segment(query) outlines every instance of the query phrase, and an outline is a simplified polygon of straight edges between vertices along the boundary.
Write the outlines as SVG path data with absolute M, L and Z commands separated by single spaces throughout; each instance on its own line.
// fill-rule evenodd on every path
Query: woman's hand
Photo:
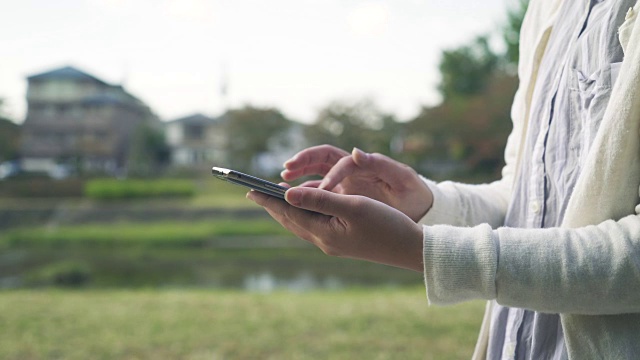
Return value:
M 362 196 L 338 194 L 324 190 L 308 187 L 290 188 L 286 193 L 286 201 L 254 191 L 248 192 L 247 197 L 265 208 L 271 216 L 286 228 L 301 238 L 315 245 L 329 255 L 366 260 L 422 272 L 422 228 L 408 217 L 399 211 L 378 201 Z
M 319 175 L 324 176 L 322 180 L 306 182 L 300 186 L 313 187 L 332 191 L 339 194 L 362 195 L 382 202 L 399 210 L 416 222 L 422 218 L 432 206 L 433 200 L 433 195 L 429 188 L 413 169 L 406 165 L 380 154 L 368 154 L 358 149 L 354 148 L 351 154 L 345 151 L 329 145 L 322 145 L 305 149 L 294 156 L 284 164 L 285 168 L 281 175 L 285 181 L 291 181 L 306 175 Z

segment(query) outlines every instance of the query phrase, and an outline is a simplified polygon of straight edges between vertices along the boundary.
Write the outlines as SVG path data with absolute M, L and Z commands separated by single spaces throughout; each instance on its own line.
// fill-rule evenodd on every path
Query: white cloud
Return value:
M 89 0 L 89 3 L 92 5 L 98 6 L 102 8 L 107 8 L 112 9 L 121 8 L 127 4 L 127 0 Z
M 134 1 L 128 0 L 88 0 L 89 5 L 97 9 L 114 12 L 125 12 L 145 10 L 153 7 L 157 3 L 151 0 L 138 0 Z
M 215 3 L 213 1 L 203 0 L 167 0 L 163 7 L 165 14 L 172 18 L 179 20 L 190 22 L 197 22 L 208 23 L 214 21 L 217 11 Z
M 0 36 L 0 97 L 6 100 L 5 110 L 20 120 L 24 116 L 26 83 L 25 76 L 67 64 L 75 65 L 108 82 L 119 82 L 126 77 L 128 90 L 145 101 L 165 120 L 196 111 L 214 113 L 223 107 L 218 90 L 221 82 L 220 63 L 227 62 L 230 91 L 225 101 L 232 106 L 254 103 L 278 107 L 294 118 L 307 122 L 312 121 L 318 110 L 332 99 L 355 98 L 371 95 L 382 108 L 407 120 L 422 103 L 433 102 L 434 86 L 437 81 L 437 61 L 440 50 L 467 41 L 474 35 L 495 27 L 496 19 L 502 18 L 504 0 L 446 2 L 429 0 L 279 0 L 268 2 L 261 0 L 57 0 L 22 0 L 13 2 L 10 11 L 0 12 L 0 21 L 7 29 Z
M 378 2 L 370 2 L 360 4 L 354 9 L 353 9 L 348 18 L 349 27 L 354 34 L 367 37 L 379 36 L 385 34 L 388 28 L 390 13 L 388 8 L 385 4 Z

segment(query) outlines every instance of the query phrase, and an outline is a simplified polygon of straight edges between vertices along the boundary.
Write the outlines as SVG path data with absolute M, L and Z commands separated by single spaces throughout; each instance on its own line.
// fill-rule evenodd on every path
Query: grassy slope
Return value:
M 124 222 L 108 224 L 92 224 L 54 227 L 38 226 L 6 230 L 0 236 L 0 246 L 29 246 L 33 247 L 69 245 L 74 246 L 93 246 L 97 245 L 112 246 L 164 246 L 169 245 L 181 247 L 186 246 L 200 245 L 218 237 L 241 236 L 269 236 L 292 237 L 282 226 L 270 219 L 245 220 L 227 219 L 213 219 L 209 221 L 157 222 L 146 223 Z
M 82 292 L 48 291 L 24 291 L 0 292 L 0 327 L 4 330 L 0 340 L 0 359 L 43 359 L 48 358 L 83 359 L 266 359 L 457 359 L 470 357 L 481 318 L 483 304 L 478 302 L 444 308 L 427 306 L 423 288 L 400 290 L 380 289 L 298 293 L 280 292 L 265 294 L 235 292 L 193 291 L 90 291 Z

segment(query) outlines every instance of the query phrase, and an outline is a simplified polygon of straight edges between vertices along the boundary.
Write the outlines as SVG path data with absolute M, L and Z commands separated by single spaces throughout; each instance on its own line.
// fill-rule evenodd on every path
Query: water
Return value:
M 75 248 L 67 248 L 0 251 L 0 288 L 28 288 L 48 286 L 107 288 L 121 287 L 125 288 L 142 287 L 192 287 L 231 289 L 240 289 L 253 292 L 267 292 L 282 290 L 301 292 L 317 289 L 340 289 L 349 287 L 418 285 L 422 283 L 422 275 L 414 272 L 366 262 L 326 256 L 315 248 L 266 249 L 152 248 Z
M 268 293 L 277 290 L 285 290 L 297 292 L 302 292 L 317 289 L 326 289 L 335 290 L 345 288 L 345 282 L 337 277 L 331 276 L 324 278 L 318 278 L 312 274 L 307 272 L 300 273 L 291 279 L 285 279 L 279 278 L 268 272 L 262 272 L 260 273 L 247 275 L 244 279 L 242 288 L 247 291 L 254 292 Z

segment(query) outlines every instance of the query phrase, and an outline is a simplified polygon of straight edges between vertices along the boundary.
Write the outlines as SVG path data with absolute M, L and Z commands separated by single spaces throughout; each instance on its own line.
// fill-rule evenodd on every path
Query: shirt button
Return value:
M 515 357 L 516 344 L 512 341 L 511 341 L 506 344 L 505 345 L 503 351 L 503 358 L 512 359 L 516 358 Z
M 531 211 L 535 214 L 538 214 L 540 211 L 540 205 L 538 201 L 533 201 L 530 206 Z

